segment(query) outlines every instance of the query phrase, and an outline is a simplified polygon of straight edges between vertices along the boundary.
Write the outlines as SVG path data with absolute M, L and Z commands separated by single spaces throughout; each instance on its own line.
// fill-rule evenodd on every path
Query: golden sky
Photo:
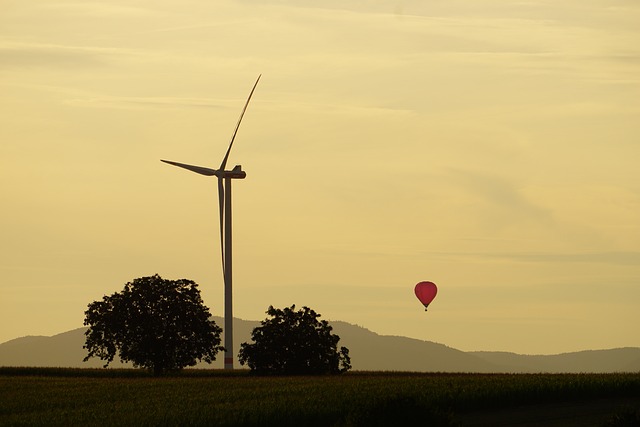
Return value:
M 237 137 L 228 165 L 242 164 L 248 178 L 233 183 L 235 316 L 263 320 L 267 306 L 308 305 L 328 319 L 360 324 L 376 332 L 430 340 L 463 350 L 497 350 L 542 354 L 640 345 L 640 167 L 640 4 L 634 0 L 501 1 L 495 0 L 296 1 L 292 0 L 148 1 L 0 0 L 0 343 L 24 335 L 51 335 L 81 326 L 87 304 L 121 289 L 128 280 L 157 273 L 168 279 L 188 278 L 200 283 L 204 300 L 214 314 L 223 315 L 223 292 L 218 238 L 217 181 L 160 163 L 161 158 L 215 168 L 220 164 L 238 116 L 257 75 L 263 74 Z M 413 286 L 424 279 L 439 285 L 439 295 L 426 314 L 413 294 Z

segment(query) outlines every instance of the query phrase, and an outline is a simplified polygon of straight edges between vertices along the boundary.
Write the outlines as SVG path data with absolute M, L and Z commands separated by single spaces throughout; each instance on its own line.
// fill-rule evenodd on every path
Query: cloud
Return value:
M 64 102 L 69 105 L 88 107 L 132 109 L 165 108 L 207 108 L 218 109 L 225 108 L 232 102 L 203 98 L 169 97 L 129 97 L 107 96 L 86 96 L 86 97 L 70 99 Z
M 0 45 L 0 67 L 9 68 L 51 68 L 56 67 L 73 69 L 91 67 L 102 67 L 110 62 L 110 57 L 132 53 L 123 49 L 92 47 L 69 46 L 52 44 L 22 43 L 5 43 Z
M 523 221 L 548 222 L 552 219 L 548 210 L 528 200 L 513 181 L 492 173 L 471 170 L 449 169 L 449 182 L 466 192 L 467 196 L 474 206 L 473 216 L 482 216 L 486 222 L 491 223 L 495 227 L 501 228 L 513 223 L 519 224 Z
M 590 252 L 552 252 L 548 251 L 542 252 L 493 252 L 437 252 L 433 255 L 447 259 L 467 259 L 474 258 L 512 261 L 513 262 L 538 263 L 543 264 L 552 263 L 556 264 L 561 263 L 577 264 L 580 263 L 592 264 L 594 263 L 621 266 L 636 266 L 640 265 L 640 252 L 636 251 L 612 251 Z
M 640 252 L 634 251 L 607 251 L 603 252 L 577 253 L 561 253 L 557 254 L 551 253 L 506 254 L 510 259 L 519 260 L 527 262 L 576 263 L 600 263 L 614 265 L 621 265 L 636 266 L 640 265 Z
M 94 17 L 103 18 L 106 16 L 111 17 L 132 16 L 147 17 L 151 14 L 153 9 L 120 5 L 106 2 L 90 1 L 81 1 L 75 2 L 71 1 L 57 4 L 43 4 L 40 8 L 48 14 L 55 13 L 60 13 L 64 15 L 79 15 L 87 17 Z

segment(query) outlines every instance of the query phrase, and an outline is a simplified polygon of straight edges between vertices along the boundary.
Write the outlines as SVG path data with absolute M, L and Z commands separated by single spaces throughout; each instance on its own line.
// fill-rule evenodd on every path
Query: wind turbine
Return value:
M 224 345 L 225 349 L 224 368 L 228 370 L 233 370 L 233 321 L 232 298 L 232 234 L 231 179 L 244 179 L 247 175 L 238 164 L 231 170 L 225 170 L 230 152 L 241 122 L 253 94 L 261 76 L 260 74 L 252 89 L 241 113 L 234 131 L 228 148 L 220 166 L 217 170 L 208 168 L 165 160 L 160 161 L 189 170 L 205 176 L 216 176 L 218 180 L 218 187 L 220 230 L 220 237 L 225 299 L 224 310 L 224 332 L 225 336 Z

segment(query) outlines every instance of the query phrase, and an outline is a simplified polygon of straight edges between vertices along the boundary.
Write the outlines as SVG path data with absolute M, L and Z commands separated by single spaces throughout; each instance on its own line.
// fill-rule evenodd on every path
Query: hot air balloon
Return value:
M 414 290 L 417 297 L 424 306 L 427 312 L 428 305 L 432 302 L 435 297 L 437 293 L 437 289 L 436 285 L 432 282 L 428 281 L 422 281 L 416 285 Z

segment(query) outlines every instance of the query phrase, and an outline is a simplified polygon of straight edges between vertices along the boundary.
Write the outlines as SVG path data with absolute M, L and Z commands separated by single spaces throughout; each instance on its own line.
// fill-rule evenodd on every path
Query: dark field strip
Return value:
M 355 372 L 338 376 L 256 377 L 242 371 L 231 373 L 213 370 L 188 370 L 173 376 L 155 378 L 140 370 L 110 370 L 23 368 L 0 368 L 0 425 L 129 425 L 294 426 L 458 425 L 459 420 L 471 420 L 474 413 L 482 414 L 525 406 L 571 404 L 606 399 L 619 399 L 626 402 L 640 402 L 640 374 L 478 374 Z M 640 405 L 629 410 L 640 410 Z

